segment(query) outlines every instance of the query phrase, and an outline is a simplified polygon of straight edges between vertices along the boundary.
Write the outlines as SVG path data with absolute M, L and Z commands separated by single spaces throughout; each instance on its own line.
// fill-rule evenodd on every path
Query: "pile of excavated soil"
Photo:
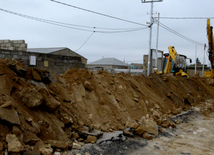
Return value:
M 78 147 L 77 142 L 86 143 L 90 142 L 95 143 L 97 139 L 102 136 L 102 132 L 109 132 L 117 130 L 124 130 L 130 128 L 129 132 L 151 140 L 153 135 L 158 136 L 158 125 L 164 127 L 177 127 L 174 123 L 169 121 L 169 118 L 200 103 L 205 102 L 205 100 L 209 100 L 202 112 L 212 111 L 214 95 L 214 83 L 213 79 L 200 78 L 200 77 L 185 78 L 172 76 L 160 76 L 153 74 L 149 77 L 141 76 L 132 76 L 128 74 L 121 73 L 114 75 L 104 71 L 94 74 L 90 71 L 79 69 L 68 70 L 64 75 L 57 76 L 47 71 L 36 68 L 31 68 L 25 69 L 21 68 L 15 60 L 1 59 L 0 65 L 0 151 L 2 154 L 7 150 L 11 153 L 17 153 L 29 151 L 40 152 L 43 154 L 49 154 Z M 72 142 L 77 139 L 76 143 Z

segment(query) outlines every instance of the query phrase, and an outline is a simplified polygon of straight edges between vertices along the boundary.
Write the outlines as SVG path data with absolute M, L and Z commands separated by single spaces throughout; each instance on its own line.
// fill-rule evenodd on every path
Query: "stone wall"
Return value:
M 62 74 L 66 72 L 69 69 L 77 68 L 81 68 L 85 69 L 85 64 L 81 63 L 81 57 L 73 56 L 66 56 L 50 54 L 38 53 L 29 52 L 19 51 L 15 51 L 0 49 L 0 58 L 6 58 L 11 59 L 13 58 L 18 61 L 26 68 L 31 67 L 40 68 L 46 70 L 52 71 L 55 74 Z M 30 66 L 30 62 L 32 64 L 32 58 L 36 58 L 35 64 Z
M 75 52 L 67 48 L 64 49 L 59 51 L 53 52 L 51 53 L 57 55 L 72 56 L 76 56 L 81 57 L 81 62 L 85 64 L 86 66 L 87 64 L 87 59 Z
M 27 45 L 24 40 L 0 40 L 0 49 L 12 50 L 21 51 L 27 51 Z

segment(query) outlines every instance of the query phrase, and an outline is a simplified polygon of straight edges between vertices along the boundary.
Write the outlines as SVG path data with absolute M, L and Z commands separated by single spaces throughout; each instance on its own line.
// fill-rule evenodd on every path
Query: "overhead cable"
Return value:
M 81 10 L 96 14 L 107 17 L 122 21 L 127 22 L 134 24 L 140 25 L 143 26 L 147 26 L 149 25 L 139 23 L 124 19 L 108 15 L 101 13 L 86 9 L 82 8 L 72 5 L 58 1 L 54 0 L 50 0 L 53 2 L 67 6 L 75 8 Z
M 168 27 L 160 22 L 159 21 L 159 26 L 168 31 L 186 40 L 195 44 L 200 45 L 198 46 L 203 46 L 205 45 L 201 43 L 187 37 L 183 35 Z
M 74 51 L 76 52 L 82 48 L 92 36 L 95 32 L 96 31 L 92 32 L 92 33 L 81 46 L 77 49 Z
M 36 17 L 31 16 L 18 13 L 7 10 L 0 8 L 0 11 L 6 12 L 12 14 L 22 17 L 35 20 L 52 22 L 54 23 L 66 25 L 78 27 L 80 27 L 94 29 L 94 28 L 99 29 L 114 30 L 126 30 L 137 29 L 135 28 L 111 28 L 95 27 L 89 26 L 79 25 L 67 23 L 60 22 L 51 20 L 44 19 Z
M 160 17 L 158 18 L 165 19 L 214 19 L 214 17 Z M 155 17 L 153 18 L 157 18 L 159 17 Z
M 91 29 L 95 29 L 93 28 L 100 29 L 105 29 L 109 31 L 102 31 L 98 30 L 95 32 L 100 33 L 117 33 L 130 32 L 142 30 L 147 28 L 149 27 L 133 28 L 123 28 L 121 29 L 117 28 L 119 29 L 109 28 L 91 27 L 87 26 L 79 25 L 72 24 L 60 22 L 44 19 L 31 16 L 18 13 L 7 10 L 0 8 L 0 11 L 6 12 L 11 14 L 15 15 L 29 19 L 41 22 L 50 24 L 63 27 L 73 29 L 84 31 L 90 32 L 94 32 L 94 30 L 89 30 Z M 83 27 L 81 28 L 78 27 Z

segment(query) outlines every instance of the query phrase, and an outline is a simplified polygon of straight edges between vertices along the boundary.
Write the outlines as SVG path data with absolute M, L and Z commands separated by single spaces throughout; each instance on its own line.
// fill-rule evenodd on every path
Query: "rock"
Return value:
M 160 119 L 161 116 L 159 112 L 155 111 L 153 111 L 153 117 L 155 120 Z
M 136 102 L 139 102 L 138 98 L 136 98 L 132 99 Z
M 146 126 L 144 125 L 139 125 L 138 128 L 135 129 L 134 132 L 135 135 L 139 135 L 140 136 L 147 131 Z
M 18 139 L 15 134 L 7 134 L 6 139 L 6 140 L 8 144 L 8 152 L 13 153 L 19 153 L 24 151 L 24 148 Z
M 180 124 L 180 121 L 176 119 L 174 122 L 174 123 L 179 124 Z
M 0 119 L 5 121 L 11 124 L 16 125 L 20 125 L 20 120 L 18 114 L 16 110 L 12 108 L 13 109 L 1 108 L 0 109 Z
M 79 137 L 79 134 L 75 132 L 76 133 L 73 133 L 72 137 L 76 139 L 80 138 Z
M 161 128 L 159 128 L 158 131 L 162 133 L 163 133 L 163 129 Z
M 85 155 L 90 155 L 90 153 L 86 152 L 85 151 Z
M 160 109 L 160 108 L 158 104 L 154 104 L 155 109 Z
M 133 137 L 134 135 L 132 132 L 126 129 L 125 130 L 124 128 L 123 133 L 125 136 Z
M 54 152 L 54 155 L 61 155 L 61 153 L 59 152 Z
M 170 122 L 168 118 L 166 117 L 162 119 L 162 123 L 161 126 L 165 128 L 168 128 L 170 124 Z
M 64 114 L 65 115 L 62 115 L 61 120 L 65 125 L 69 125 L 74 122 L 73 121 L 72 117 Z
M 38 141 L 34 147 L 35 150 L 38 151 L 43 155 L 52 155 L 53 151 L 53 149 L 52 149 L 50 144 L 46 144 L 42 141 L 39 141 L 39 143 Z
M 96 143 L 97 139 L 95 136 L 88 136 L 87 139 L 87 141 L 93 144 Z
M 136 129 L 139 125 L 136 121 L 132 120 L 134 121 L 128 121 L 127 125 L 125 126 L 132 128 L 132 129 Z
M 34 69 L 32 69 L 32 76 L 34 80 L 38 81 L 42 81 L 41 75 L 38 73 L 39 72 Z
M 161 125 L 162 119 L 161 118 L 159 119 L 156 120 L 157 125 Z
M 3 151 L 4 147 L 3 148 L 3 144 L 4 143 L 0 142 L 0 153 Z
M 158 127 L 156 123 L 152 120 L 150 119 L 146 119 L 145 122 L 146 129 L 147 133 L 152 134 L 156 136 L 158 136 Z
M 146 114 L 146 119 L 147 119 L 151 118 L 149 116 L 149 114 Z
M 20 130 L 17 126 L 13 126 L 12 129 L 12 133 L 16 135 L 17 138 L 21 141 L 23 138 L 23 136 Z
M 59 141 L 55 140 L 49 140 L 44 142 L 49 144 L 54 148 L 65 150 L 69 149 L 67 148 L 71 149 L 72 148 L 72 144 L 68 142 Z
M 24 137 L 23 140 L 25 144 L 31 145 L 31 146 L 36 144 L 37 142 L 41 140 L 41 139 L 37 137 L 37 135 L 31 132 L 27 131 L 24 133 Z
M 12 91 L 13 86 L 13 82 L 9 77 L 8 75 L 1 75 L 0 78 L 0 95 L 4 94 L 5 95 L 10 96 L 10 92 Z
M 32 108 L 40 106 L 42 104 L 43 98 L 42 96 L 37 90 L 28 88 L 23 88 L 23 89 L 19 94 L 20 97 L 24 103 L 27 107 Z
M 146 117 L 144 116 L 140 119 L 139 124 L 143 125 L 146 119 Z
M 22 154 L 24 155 L 40 155 L 40 151 L 27 151 Z
M 73 149 L 76 149 L 81 150 L 81 145 L 77 144 L 78 143 L 73 143 Z
M 171 114 L 176 115 L 178 114 L 178 112 L 176 108 L 174 107 L 173 106 L 171 113 Z
M 90 82 L 86 81 L 84 83 L 85 90 L 86 89 L 90 91 L 94 90 L 94 88 L 91 84 Z
M 50 147 L 43 147 L 45 148 L 41 148 L 40 151 L 42 155 L 52 155 L 53 151 L 54 150 Z
M 13 106 L 13 102 L 9 100 L 10 101 L 6 101 L 2 106 L 1 104 L 0 108 L 6 108 L 11 109 Z
M 60 105 L 61 103 L 55 99 L 49 94 L 48 90 L 42 87 L 40 87 L 39 86 L 38 91 L 42 96 L 44 98 L 44 102 L 46 107 L 48 111 L 53 111 L 57 109 Z
M 172 128 L 176 128 L 176 127 L 175 123 L 170 123 L 170 125 Z
M 103 136 L 103 132 L 100 131 L 95 129 L 90 132 L 89 131 L 89 127 L 88 129 L 84 127 L 82 128 L 78 131 L 79 136 L 81 137 L 94 136 L 98 138 L 101 138 Z
M 149 134 L 145 132 L 142 137 L 146 139 L 151 140 L 153 139 L 152 135 Z
M 70 155 L 70 153 L 66 152 L 62 152 L 61 155 Z

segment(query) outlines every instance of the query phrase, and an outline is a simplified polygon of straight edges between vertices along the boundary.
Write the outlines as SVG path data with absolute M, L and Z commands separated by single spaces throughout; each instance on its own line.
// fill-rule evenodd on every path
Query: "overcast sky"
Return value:
M 1 11 L 0 12 L 0 25 L 1 29 L 0 34 L 0 39 L 4 39 L 17 40 L 21 39 L 25 40 L 29 48 L 67 47 L 74 51 L 80 48 L 77 52 L 78 53 L 87 58 L 89 63 L 102 58 L 103 57 L 113 57 L 129 63 L 142 63 L 143 59 L 143 55 L 148 54 L 149 42 L 149 29 L 145 29 L 138 31 L 119 33 L 103 33 L 95 32 L 82 48 L 81 47 L 86 40 L 92 33 L 93 29 L 89 29 L 84 27 L 74 27 L 86 30 L 88 31 L 83 31 L 49 24 L 25 18 Z M 6 10 L 26 15 L 53 21 L 92 27 L 97 27 L 127 30 L 127 28 L 137 29 L 140 28 L 144 28 L 145 26 L 135 24 L 114 19 L 92 13 L 56 3 L 49 0 L 0 0 L 0 8 Z M 141 0 L 92 0 L 88 1 L 84 0 L 60 0 L 58 1 L 82 8 L 131 21 L 138 23 L 145 24 L 150 21 L 150 17 L 149 13 L 151 8 L 151 3 L 141 3 Z M 158 2 L 154 3 L 154 12 L 160 13 L 160 17 L 214 17 L 214 13 L 213 8 L 214 4 L 214 0 L 163 0 L 163 2 Z M 161 18 L 160 22 L 177 32 L 185 36 L 202 44 L 207 44 L 206 29 L 206 19 L 165 19 Z M 164 52 L 168 52 L 168 46 L 174 46 L 178 53 L 186 55 L 195 61 L 196 44 L 185 40 L 160 27 L 159 36 L 159 50 L 163 50 Z M 156 48 L 157 25 L 155 23 L 153 27 L 152 44 L 152 48 Z M 202 63 L 203 59 L 203 47 L 198 45 L 197 46 L 197 51 L 199 59 Z M 99 29 L 95 28 L 95 31 L 110 31 L 107 29 Z M 206 63 L 208 63 L 208 57 L 206 54 Z M 214 27 L 214 18 L 211 23 Z M 152 16 L 157 17 L 156 13 Z

